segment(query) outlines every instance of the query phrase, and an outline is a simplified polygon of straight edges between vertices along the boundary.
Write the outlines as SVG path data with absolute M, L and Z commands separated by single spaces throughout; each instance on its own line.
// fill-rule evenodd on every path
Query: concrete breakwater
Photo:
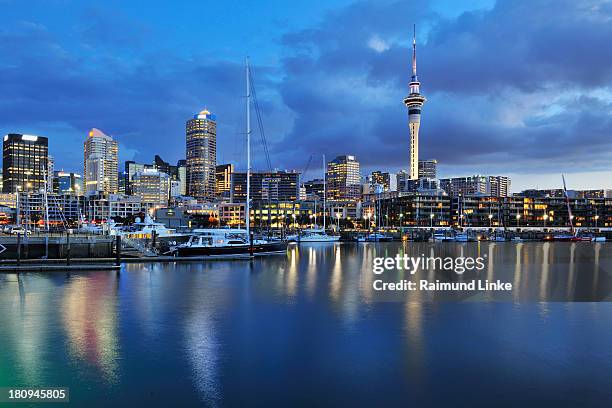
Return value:
M 43 258 L 52 259 L 81 258 L 109 258 L 114 256 L 115 241 L 114 237 L 84 235 L 80 236 L 70 235 L 70 236 L 65 235 L 61 236 L 36 236 L 34 237 L 0 236 L 0 260 L 15 259 L 39 259 Z

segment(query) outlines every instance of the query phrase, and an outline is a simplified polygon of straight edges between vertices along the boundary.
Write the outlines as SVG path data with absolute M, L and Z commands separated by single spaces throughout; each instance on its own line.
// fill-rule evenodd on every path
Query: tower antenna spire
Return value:
M 412 78 L 413 82 L 417 82 L 416 63 L 416 24 L 413 24 L 413 45 L 412 66 Z

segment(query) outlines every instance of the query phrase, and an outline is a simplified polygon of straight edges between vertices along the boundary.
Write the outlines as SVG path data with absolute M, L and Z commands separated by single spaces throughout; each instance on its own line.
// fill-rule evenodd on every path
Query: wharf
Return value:
M 39 272 L 62 272 L 74 270 L 119 270 L 122 266 L 117 264 L 117 258 L 73 258 L 68 265 L 66 259 L 23 259 L 19 262 L 16 260 L 4 260 L 0 261 L 0 273 Z M 159 262 L 163 263 L 182 262 L 225 261 L 252 260 L 253 256 L 246 254 L 239 254 L 235 255 L 222 255 L 200 256 L 187 257 L 157 256 L 137 258 L 121 258 L 120 264 L 133 263 L 148 263 Z

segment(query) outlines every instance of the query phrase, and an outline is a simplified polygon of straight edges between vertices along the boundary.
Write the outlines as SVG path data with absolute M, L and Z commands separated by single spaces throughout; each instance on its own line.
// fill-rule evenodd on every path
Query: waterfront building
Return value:
M 447 194 L 452 196 L 465 195 L 479 195 L 488 196 L 505 197 L 509 195 L 511 182 L 509 177 L 503 176 L 489 176 L 473 175 L 475 176 L 448 178 L 440 179 L 440 186 Z
M 360 165 L 355 156 L 349 155 L 337 156 L 334 160 L 327 163 L 326 179 L 327 199 L 332 200 L 357 200 L 361 197 L 360 170 Z
M 565 197 L 525 197 L 516 195 L 507 197 L 477 196 L 458 196 L 452 198 L 451 209 L 453 224 L 468 227 L 545 228 L 570 227 L 570 218 Z M 612 198 L 569 198 L 572 215 L 572 224 L 578 228 L 603 228 L 612 227 Z
M 188 228 L 190 221 L 190 217 L 185 208 L 177 207 L 172 207 L 170 208 L 159 208 L 155 210 L 155 221 L 164 224 L 168 228 L 178 229 L 181 228 Z
M 327 212 L 330 219 L 330 224 L 339 218 L 343 220 L 356 220 L 360 217 L 362 206 L 361 201 L 349 200 L 343 201 L 329 201 L 327 204 Z M 323 208 L 316 209 L 322 213 Z
M 436 179 L 437 177 L 437 160 L 433 159 L 428 160 L 419 160 L 418 164 L 419 170 L 419 178 Z
M 77 196 L 73 194 L 65 194 L 47 193 L 48 211 L 48 222 L 50 228 L 58 228 L 65 229 L 76 225 L 83 210 L 85 201 L 83 196 Z M 18 224 L 26 226 L 30 229 L 37 227 L 43 229 L 46 215 L 45 208 L 45 194 L 41 192 L 19 193 L 19 217 Z
M 187 178 L 187 194 L 201 201 L 211 201 L 215 199 L 216 179 L 216 117 L 205 109 L 186 122 L 186 156 Z
M 234 164 L 223 164 L 216 166 L 216 188 L 215 192 L 217 197 L 227 199 L 231 196 L 231 177 L 234 172 Z
M 143 207 L 140 196 L 131 196 L 120 194 L 111 194 L 100 193 L 89 195 L 86 200 L 85 209 L 86 216 L 90 220 L 94 220 L 97 222 L 110 219 L 124 219 L 131 216 L 142 215 Z
M 440 186 L 449 196 L 468 195 L 485 195 L 487 191 L 487 179 L 485 176 L 475 175 L 473 176 L 466 177 L 444 178 L 440 179 Z
M 421 109 L 426 100 L 420 93 L 420 83 L 417 76 L 416 53 L 416 29 L 413 38 L 412 71 L 411 80 L 409 84 L 409 95 L 403 101 L 408 110 L 409 120 L 410 142 L 409 178 L 416 181 L 419 177 L 419 169 L 418 165 L 419 159 L 419 134 Z
M 46 188 L 45 181 L 48 174 L 48 138 L 39 136 L 18 134 L 8 134 L 4 136 L 3 145 L 3 193 L 14 193 L 18 191 L 25 192 L 29 191 L 36 192 Z
M 246 203 L 219 203 L 218 207 L 219 213 L 219 218 L 221 225 L 235 227 L 244 226 L 245 221 L 245 217 Z
M 144 169 L 144 170 L 135 174 L 132 180 L 132 184 L 133 194 L 140 197 L 142 205 L 146 208 L 162 207 L 167 206 L 168 202 L 170 187 L 170 179 L 168 175 L 161 171 L 153 169 Z
M 53 192 L 58 194 L 75 195 L 80 196 L 84 195 L 84 185 L 83 180 L 81 175 L 73 172 L 55 171 L 53 179 Z
M 84 143 L 84 172 L 85 190 L 86 194 L 106 193 L 111 194 L 117 193 L 119 189 L 118 182 L 118 144 L 115 140 L 98 129 L 94 128 L 90 130 L 87 138 Z
M 414 193 L 393 197 L 385 198 L 378 201 L 378 207 L 369 205 L 362 210 L 362 219 L 365 217 L 367 222 L 373 222 L 376 226 L 395 227 L 421 227 L 440 226 L 445 227 L 451 225 L 451 198 L 445 195 Z
M 299 196 L 299 173 L 291 171 L 276 171 L 272 172 L 251 172 L 250 187 L 250 197 L 253 202 L 262 201 L 296 201 Z M 231 202 L 237 203 L 246 201 L 246 173 L 238 172 L 233 172 L 231 179 Z
M 573 198 L 612 198 L 612 189 L 594 189 L 590 190 L 567 190 L 568 197 Z M 530 190 L 525 190 L 520 193 L 513 194 L 519 196 L 535 198 L 546 197 L 565 197 L 564 189 L 528 189 Z

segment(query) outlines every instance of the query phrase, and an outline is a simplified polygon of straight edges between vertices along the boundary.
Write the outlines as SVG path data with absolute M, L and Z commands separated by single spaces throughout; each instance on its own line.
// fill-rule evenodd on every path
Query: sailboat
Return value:
M 334 242 L 339 241 L 340 237 L 339 235 L 328 235 L 326 232 L 326 189 L 325 168 L 326 164 L 325 155 L 322 155 L 323 161 L 323 187 L 323 228 L 313 228 L 304 230 L 303 234 L 299 238 L 299 242 Z
M 250 228 L 250 180 L 251 168 L 250 145 L 251 126 L 250 121 L 250 105 L 251 91 L 249 61 L 247 57 L 245 65 L 246 75 L 246 120 L 247 154 L 246 194 L 245 215 L 245 229 L 232 229 L 222 228 L 200 229 L 194 230 L 188 241 L 176 247 L 176 253 L 181 256 L 224 255 L 246 254 L 257 255 L 285 253 L 288 245 L 286 241 L 270 241 L 263 239 L 253 239 Z

